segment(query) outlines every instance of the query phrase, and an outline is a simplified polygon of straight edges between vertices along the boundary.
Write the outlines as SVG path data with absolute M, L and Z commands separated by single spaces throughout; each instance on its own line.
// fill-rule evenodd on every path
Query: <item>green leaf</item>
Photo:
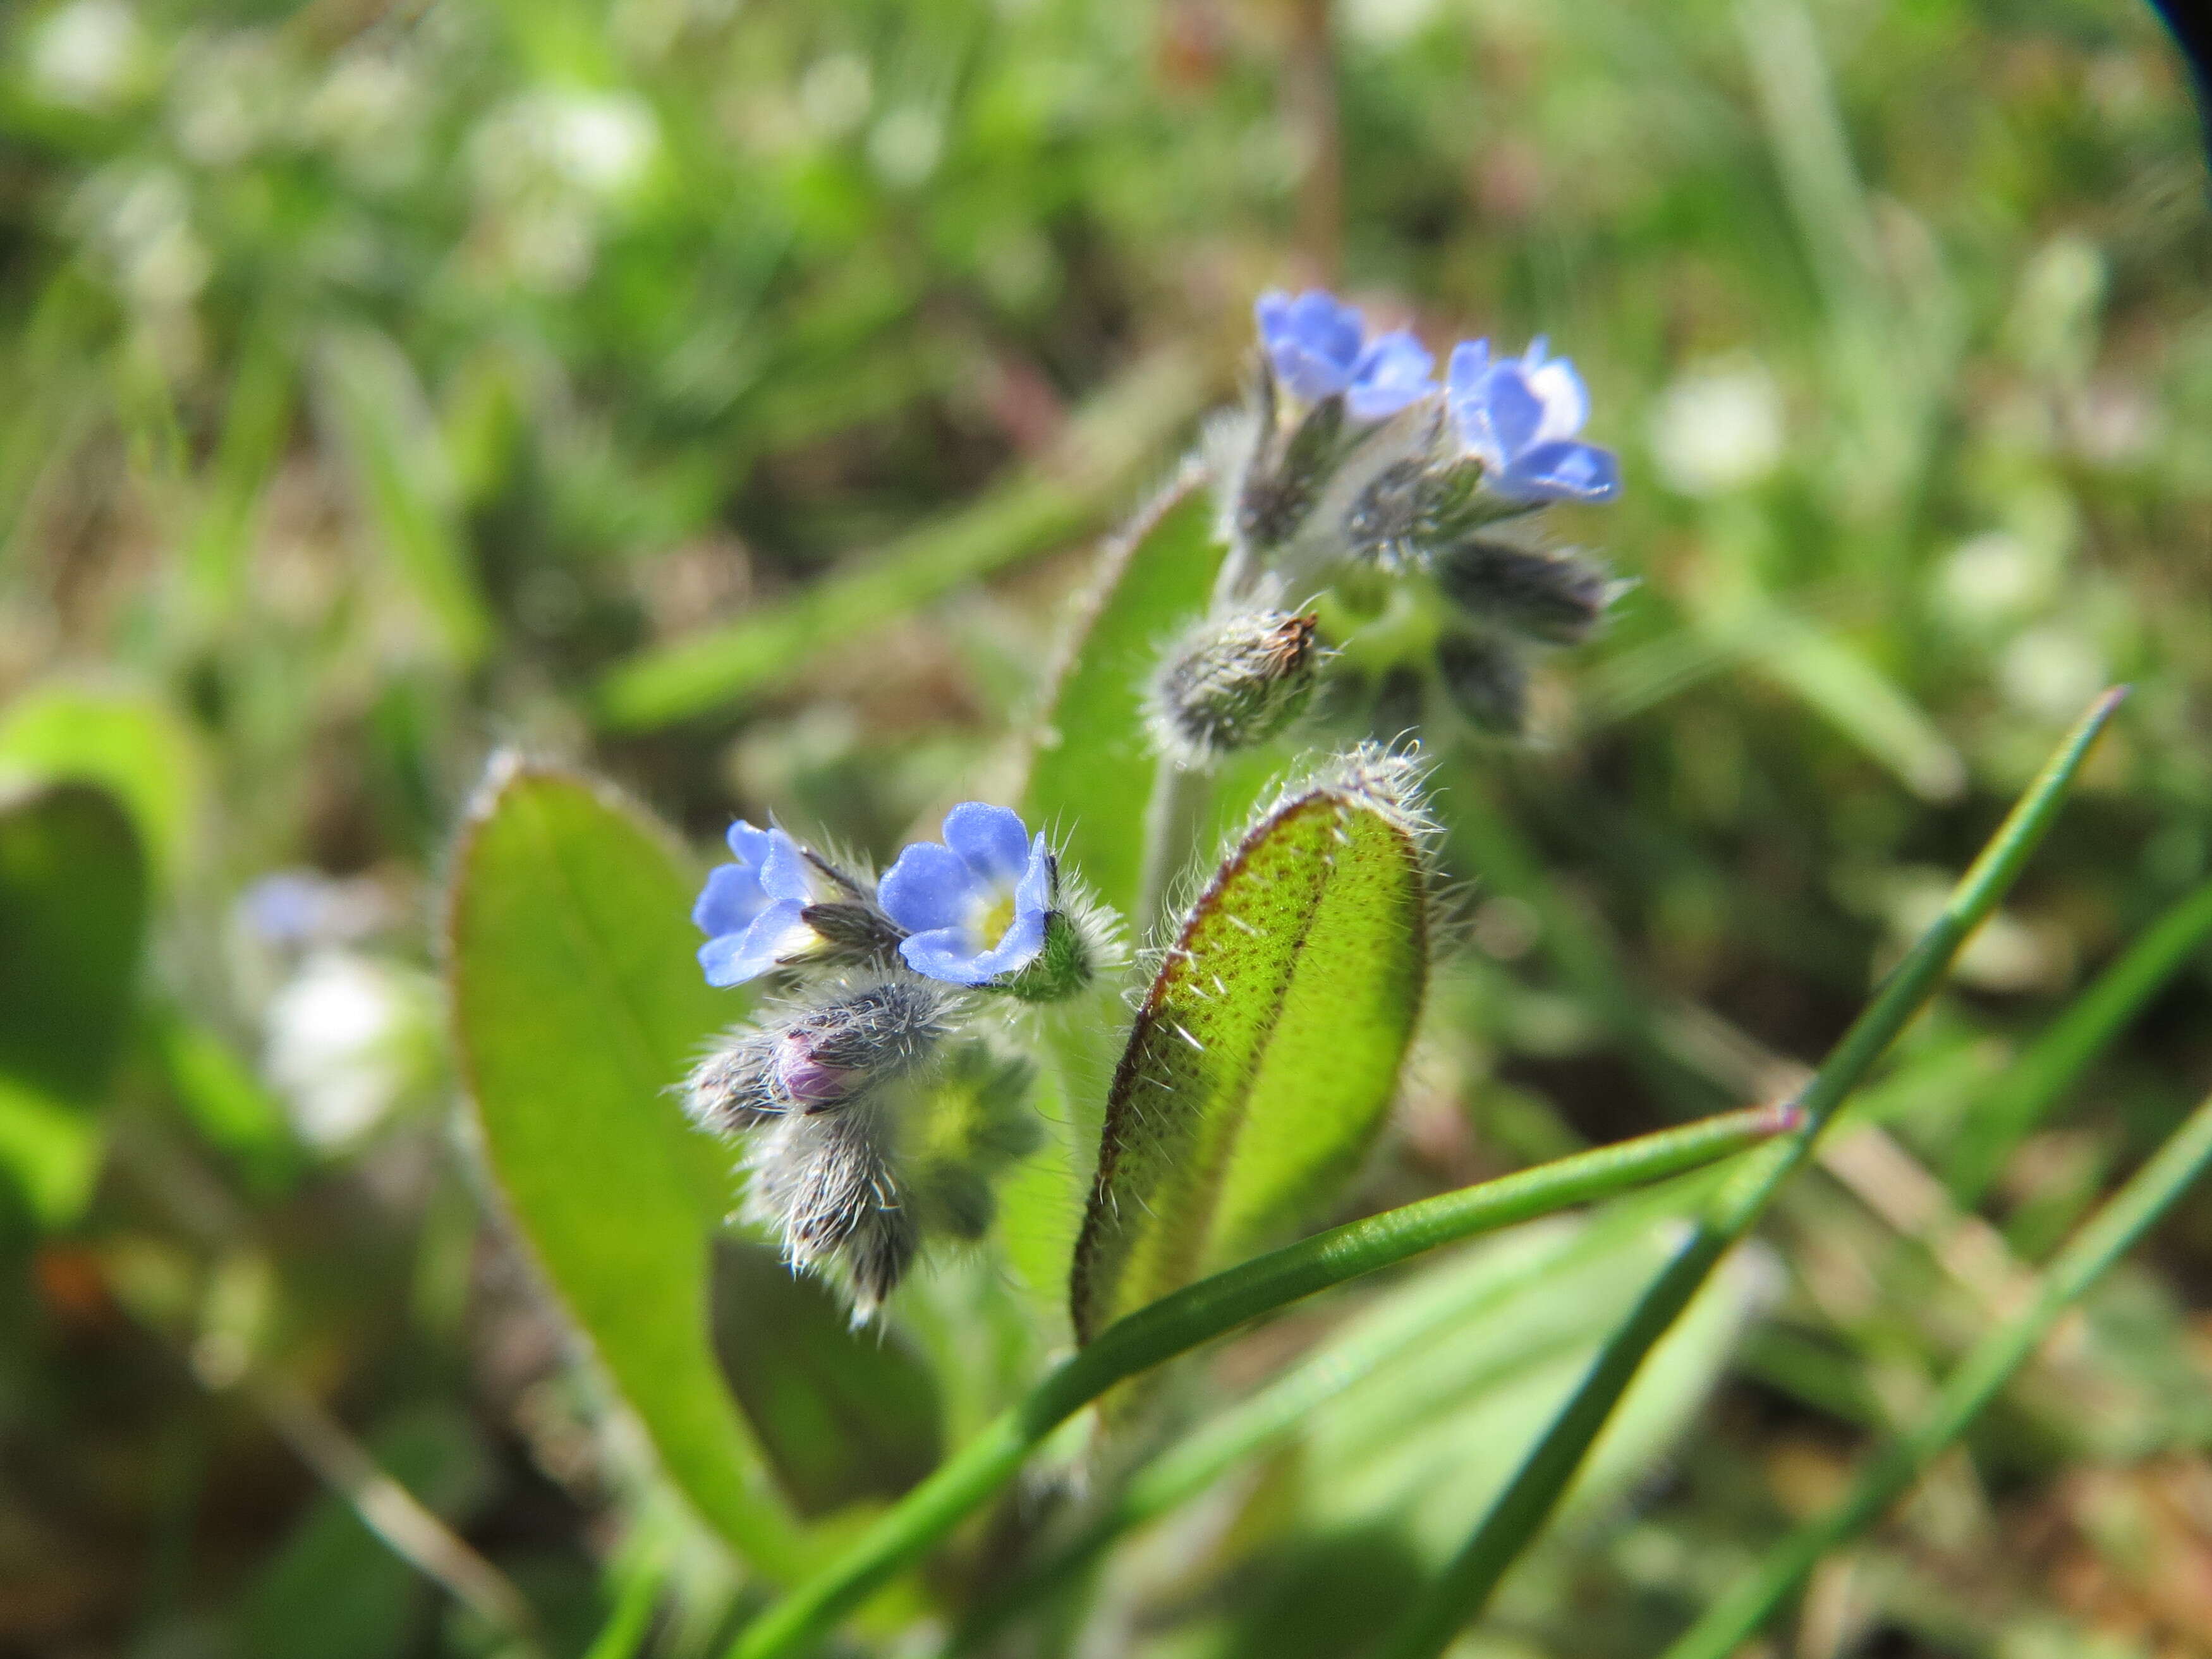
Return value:
M 0 775 L 20 772 L 40 781 L 74 780 L 103 785 L 128 809 L 147 853 L 161 872 L 173 877 L 190 858 L 203 805 L 204 766 L 194 737 L 167 706 L 154 696 L 118 687 L 57 682 L 35 688 L 14 700 L 0 717 Z
M 799 1559 L 796 1529 L 776 1497 L 757 1443 L 724 1387 L 708 1328 L 709 1254 L 734 1195 L 728 1152 L 689 1127 L 667 1091 L 684 1075 L 704 1037 L 742 1007 L 701 981 L 688 915 L 696 884 L 664 840 L 634 812 L 581 778 L 499 763 L 474 813 L 459 857 L 451 906 L 447 959 L 458 1054 L 492 1170 L 544 1272 L 651 1437 L 672 1478 L 724 1536 L 773 1573 L 791 1571 Z
M 102 1098 L 130 1020 L 145 921 L 148 883 L 139 842 L 121 805 L 104 789 L 63 783 L 0 803 L 0 1170 L 11 1177 L 34 1216 L 49 1226 L 69 1221 L 87 1200 L 97 1165 L 98 1136 L 94 1113 Z
M 1025 821 L 1051 830 L 1064 857 L 1102 898 L 1126 916 L 1133 916 L 1141 872 L 1146 815 L 1158 766 L 1146 734 L 1141 710 L 1144 686 L 1164 638 L 1204 608 L 1224 550 L 1214 538 L 1212 500 L 1201 471 L 1188 467 L 1102 555 L 1097 578 L 1084 602 L 1059 676 L 1033 739 L 1023 808 Z
M 896 1334 L 853 1329 L 843 1301 L 817 1277 L 794 1273 L 772 1249 L 747 1241 L 725 1237 L 715 1247 L 712 1273 L 712 1321 L 716 1352 L 729 1384 L 754 1425 L 776 1475 L 798 1512 L 813 1517 L 864 1498 L 897 1498 L 930 1473 L 942 1455 L 942 1407 L 935 1376 L 913 1347 Z
M 1410 768 L 1364 750 L 1285 795 L 1243 839 L 1192 909 L 1138 1015 L 1110 1092 L 1097 1182 L 1077 1252 L 1070 1297 L 1077 1333 L 1085 1341 L 1115 1319 L 1243 1256 L 1310 1212 L 1362 1157 L 1391 1101 L 1425 984 L 1427 881 L 1419 829 L 1409 813 Z

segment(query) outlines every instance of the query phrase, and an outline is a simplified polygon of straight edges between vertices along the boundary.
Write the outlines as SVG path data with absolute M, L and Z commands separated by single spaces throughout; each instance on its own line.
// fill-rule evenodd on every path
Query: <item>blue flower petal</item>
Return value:
M 878 883 L 878 901 L 890 919 L 916 935 L 963 926 L 971 907 L 979 884 L 969 864 L 949 848 L 933 842 L 915 842 L 905 848 Z
M 911 969 L 925 976 L 952 983 L 973 986 L 985 983 L 999 970 L 982 964 L 982 958 L 972 953 L 964 928 L 948 927 L 912 934 L 900 943 L 901 956 Z
M 1543 422 L 1545 406 L 1542 398 L 1530 385 L 1521 364 L 1510 359 L 1495 365 L 1483 382 L 1483 396 L 1490 426 L 1510 468 L 1534 441 Z
M 1594 502 L 1609 500 L 1618 494 L 1620 484 L 1618 459 L 1607 450 L 1571 439 L 1540 444 L 1518 459 L 1494 483 L 1500 493 L 1519 499 L 1571 499 Z
M 1056 872 L 1044 833 L 1040 830 L 1029 848 L 1026 864 L 1014 893 L 1017 919 L 1031 913 L 1042 914 L 1054 908 Z
M 947 813 L 943 824 L 944 841 L 981 879 L 996 884 L 1012 884 L 1021 877 L 1028 857 L 1029 838 L 1019 815 L 1009 809 L 971 800 L 957 805 Z
M 1394 414 L 1437 389 L 1430 375 L 1434 359 L 1409 331 L 1399 330 L 1382 336 L 1368 345 L 1358 361 L 1346 397 L 1347 410 L 1360 420 L 1378 420 Z
M 773 831 L 757 828 L 740 818 L 732 823 L 726 835 L 727 845 L 739 863 L 757 867 L 765 860 L 772 839 Z
M 696 953 L 708 984 L 725 988 L 744 982 L 773 968 L 794 930 L 804 927 L 800 918 L 801 904 L 781 901 L 762 910 L 741 932 L 726 933 L 708 940 Z
M 1463 444 L 1493 471 L 1504 466 L 1505 456 L 1491 422 L 1486 392 L 1491 359 L 1486 340 L 1459 343 L 1450 356 L 1447 379 L 1447 402 Z
M 772 900 L 802 904 L 811 902 L 815 896 L 812 870 L 802 849 L 790 836 L 779 829 L 766 832 L 767 850 L 760 872 L 760 888 Z
M 1348 368 L 1358 355 L 1364 333 L 1364 318 L 1358 307 L 1344 303 L 1325 290 L 1310 289 L 1297 297 L 1289 307 L 1290 332 L 1307 351 L 1323 361 Z
M 1276 373 L 1293 395 L 1314 402 L 1346 389 L 1364 338 L 1364 321 L 1358 310 L 1320 290 L 1310 290 L 1292 301 L 1276 291 L 1261 295 L 1255 308 L 1264 346 Z
M 745 927 L 769 901 L 762 890 L 759 870 L 732 863 L 713 868 L 690 915 L 696 926 L 711 937 L 737 933 Z

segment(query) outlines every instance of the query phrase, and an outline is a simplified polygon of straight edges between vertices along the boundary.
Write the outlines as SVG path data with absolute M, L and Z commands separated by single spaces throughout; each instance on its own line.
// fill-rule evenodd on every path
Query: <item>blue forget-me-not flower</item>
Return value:
M 1413 334 L 1400 329 L 1368 340 L 1362 312 L 1321 290 L 1310 290 L 1294 299 L 1275 290 L 1260 296 L 1255 309 L 1264 348 L 1279 382 L 1294 396 L 1310 403 L 1343 393 L 1346 410 L 1357 420 L 1374 422 L 1395 414 L 1436 389 L 1430 374 L 1434 359 Z
M 730 828 L 726 841 L 737 861 L 714 868 L 694 907 L 692 921 L 710 937 L 696 955 L 710 985 L 732 987 L 805 955 L 817 945 L 817 936 L 804 918 L 806 908 L 823 896 L 822 879 L 796 842 L 781 829 L 759 829 L 741 819 Z
M 980 987 L 1020 973 L 1043 955 L 1056 898 L 1057 871 L 1042 832 L 1031 838 L 1017 813 L 978 801 L 955 805 L 944 820 L 945 843 L 917 842 L 908 846 L 880 881 L 879 901 L 892 920 L 910 932 L 898 949 L 908 967 L 933 979 Z
M 1381 689 L 1440 681 L 1462 714 L 1486 729 L 1516 733 L 1525 724 L 1528 647 L 1577 644 L 1593 632 L 1621 589 L 1600 561 L 1546 544 L 1539 510 L 1552 503 L 1607 501 L 1620 488 L 1617 458 L 1581 437 L 1590 405 L 1571 362 L 1550 357 L 1540 337 L 1520 356 L 1494 356 L 1486 340 L 1463 341 L 1451 352 L 1443 385 L 1430 378 L 1434 360 L 1409 332 L 1369 337 L 1360 311 L 1323 292 L 1264 295 L 1255 305 L 1261 350 L 1249 405 L 1208 424 L 1207 451 L 1227 552 L 1206 617 L 1171 645 L 1152 678 L 1149 706 L 1155 749 L 1178 767 L 1201 766 L 1276 734 L 1310 702 L 1341 710 L 1364 698 L 1353 679 L 1372 677 Z M 1328 696 L 1280 676 L 1276 655 L 1233 648 L 1308 611 L 1317 619 L 1304 673 L 1310 678 L 1341 650 Z M 1434 599 L 1435 629 L 1389 625 L 1357 650 L 1349 637 L 1370 621 L 1419 612 Z M 1395 696 L 1389 719 L 1419 721 L 1419 712 Z M 1413 653 L 1396 661 L 1384 634 Z
M 709 982 L 726 986 L 781 969 L 787 991 L 720 1037 L 685 1079 L 686 1109 L 701 1127 L 745 1140 L 751 1179 L 745 1212 L 778 1236 L 793 1267 L 830 1273 L 845 1287 L 857 1321 L 870 1318 L 904 1274 L 929 1231 L 975 1237 L 991 1216 L 990 1176 L 1030 1145 L 1025 1066 L 998 1052 L 978 1025 L 988 1002 L 971 988 L 1033 1002 L 1064 999 L 1083 988 L 1113 951 L 1111 923 L 1012 811 L 972 801 L 947 815 L 944 843 L 910 844 L 878 884 L 776 830 L 738 822 L 727 837 L 736 861 L 712 871 L 693 918 L 711 938 L 698 955 Z
M 1463 342 L 1450 354 L 1446 398 L 1462 441 L 1485 465 L 1486 486 L 1508 499 L 1532 503 L 1552 500 L 1605 501 L 1619 493 L 1618 464 L 1612 453 L 1577 439 L 1589 414 L 1588 396 L 1569 359 L 1545 360 L 1546 340 L 1540 335 L 1522 358 L 1492 357 L 1486 340 Z

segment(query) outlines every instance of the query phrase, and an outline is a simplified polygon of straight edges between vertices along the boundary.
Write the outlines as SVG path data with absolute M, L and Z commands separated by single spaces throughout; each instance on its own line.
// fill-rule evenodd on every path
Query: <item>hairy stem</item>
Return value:
M 1167 943 L 1168 905 L 1176 882 L 1190 864 L 1206 823 L 1212 795 L 1211 781 L 1205 774 L 1181 768 L 1163 756 L 1158 763 L 1146 813 L 1144 854 L 1134 937 L 1138 945 Z

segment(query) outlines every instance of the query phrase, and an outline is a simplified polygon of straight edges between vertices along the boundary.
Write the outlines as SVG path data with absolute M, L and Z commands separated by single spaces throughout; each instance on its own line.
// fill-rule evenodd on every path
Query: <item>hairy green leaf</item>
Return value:
M 1076 1332 L 1085 1341 L 1117 1318 L 1249 1253 L 1312 1210 L 1364 1153 L 1391 1101 L 1425 981 L 1427 885 L 1419 829 L 1410 811 L 1410 767 L 1365 751 L 1286 794 L 1243 840 L 1192 908 L 1139 1012 L 1112 1085 L 1093 1194 L 1076 1254 L 1071 1294 Z
M 1085 601 L 1064 664 L 1034 739 L 1024 805 L 1025 820 L 1048 827 L 1059 842 L 1063 856 L 1105 901 L 1126 916 L 1133 915 L 1141 872 L 1145 819 L 1157 766 L 1145 732 L 1141 708 L 1145 683 L 1164 638 L 1203 608 L 1224 550 L 1214 538 L 1212 497 L 1200 471 L 1185 471 L 1102 556 L 1098 577 Z
M 49 1225 L 67 1222 L 88 1200 L 98 1159 L 99 1139 L 94 1117 L 129 1024 L 146 915 L 148 881 L 140 842 L 122 806 L 106 790 L 66 782 L 0 802 L 0 1166 L 34 1217 Z
M 491 1169 L 545 1273 L 652 1437 L 672 1477 L 722 1534 L 773 1572 L 797 1561 L 796 1531 L 774 1491 L 757 1445 L 724 1386 L 707 1322 L 711 1247 L 733 1199 L 727 1152 L 689 1127 L 667 1091 L 685 1072 L 702 1039 L 739 1008 L 699 978 L 688 916 L 693 882 L 665 843 L 631 811 L 577 777 L 505 765 L 488 782 L 460 851 L 451 903 L 448 964 L 457 1050 Z
M 747 1241 L 725 1237 L 714 1249 L 711 1288 L 714 1337 L 724 1373 L 758 1434 L 769 1462 L 796 1510 L 809 1516 L 826 1514 L 857 1499 L 898 1498 L 927 1474 L 942 1455 L 942 1407 L 936 1379 L 924 1361 L 898 1334 L 854 1330 L 842 1299 L 818 1278 L 795 1273 L 771 1249 Z

